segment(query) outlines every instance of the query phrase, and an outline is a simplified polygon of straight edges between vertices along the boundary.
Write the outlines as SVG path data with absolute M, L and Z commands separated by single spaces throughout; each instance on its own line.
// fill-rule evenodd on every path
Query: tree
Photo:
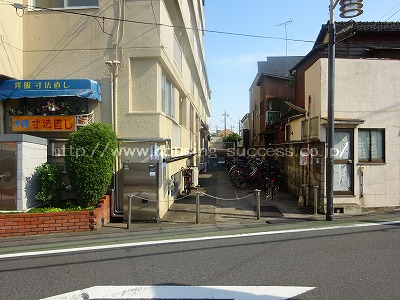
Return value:
M 71 134 L 67 143 L 67 151 L 65 161 L 65 165 L 72 189 L 76 197 L 77 205 L 87 206 L 96 205 L 98 202 L 106 193 L 111 181 L 113 173 L 113 168 L 116 157 L 115 152 L 117 148 L 117 138 L 115 133 L 112 129 L 111 125 L 102 123 L 92 123 Z
M 239 134 L 235 133 L 232 133 L 227 136 L 223 138 L 223 142 L 235 142 L 235 143 L 242 140 L 241 136 Z

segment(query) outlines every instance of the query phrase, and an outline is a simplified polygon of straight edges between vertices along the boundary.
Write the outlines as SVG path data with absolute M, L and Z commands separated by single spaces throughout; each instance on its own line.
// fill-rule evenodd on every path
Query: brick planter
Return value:
M 27 213 L 5 214 L 0 214 L 0 237 L 45 234 L 59 233 L 78 232 L 95 230 L 110 222 L 110 196 L 106 194 L 94 210 L 82 211 L 57 212 L 53 213 Z

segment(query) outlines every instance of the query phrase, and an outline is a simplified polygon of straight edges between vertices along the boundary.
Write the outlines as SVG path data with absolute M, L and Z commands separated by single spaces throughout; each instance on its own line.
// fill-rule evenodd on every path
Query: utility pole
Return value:
M 224 116 L 224 137 L 226 137 L 226 129 L 227 131 L 226 124 L 226 120 L 229 115 L 229 114 L 226 113 L 226 110 L 225 110 L 223 115 L 221 116 Z

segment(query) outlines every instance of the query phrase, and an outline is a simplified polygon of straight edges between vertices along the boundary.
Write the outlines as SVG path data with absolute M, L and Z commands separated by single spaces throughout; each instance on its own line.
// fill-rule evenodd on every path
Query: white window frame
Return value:
M 46 8 L 53 9 L 81 9 L 94 8 L 98 8 L 99 6 L 99 0 L 95 0 L 97 1 L 97 5 L 85 5 L 85 0 L 80 0 L 81 4 L 79 5 L 69 5 L 69 4 L 71 0 L 64 0 L 59 2 L 63 2 L 63 6 L 58 6 L 44 5 L 44 3 L 40 3 L 40 0 L 31 0 L 30 2 L 33 10 L 48 9 Z M 53 3 L 55 1 L 45 1 Z M 92 0 L 86 0 L 88 1 L 94 1 Z
M 177 36 L 174 33 L 174 48 L 173 46 L 174 60 L 175 64 L 181 72 L 182 70 L 182 50 L 179 43 Z
M 164 73 L 162 73 L 161 89 L 162 95 L 162 110 L 165 114 L 171 118 L 175 119 L 175 88 L 172 82 L 168 76 Z

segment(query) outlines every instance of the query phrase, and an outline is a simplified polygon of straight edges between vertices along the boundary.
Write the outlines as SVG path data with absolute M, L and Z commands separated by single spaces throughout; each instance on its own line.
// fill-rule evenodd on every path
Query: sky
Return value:
M 269 56 L 305 56 L 311 49 L 323 24 L 326 24 L 329 19 L 329 0 L 205 0 L 205 19 L 206 31 L 204 36 L 207 74 L 211 91 L 211 117 L 209 121 L 211 134 L 224 128 L 226 119 L 226 128 L 238 132 L 239 122 L 249 110 L 249 89 L 257 74 L 257 61 L 266 61 Z M 364 0 L 363 14 L 355 18 L 354 21 L 395 22 L 400 21 L 400 0 Z M 340 18 L 339 4 L 334 11 L 335 21 L 346 21 L 350 20 Z M 240 36 L 240 34 L 263 37 L 256 37 Z M 225 32 L 217 33 L 211 31 Z

